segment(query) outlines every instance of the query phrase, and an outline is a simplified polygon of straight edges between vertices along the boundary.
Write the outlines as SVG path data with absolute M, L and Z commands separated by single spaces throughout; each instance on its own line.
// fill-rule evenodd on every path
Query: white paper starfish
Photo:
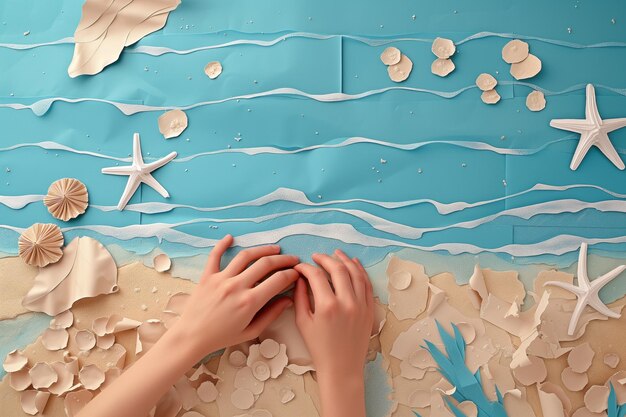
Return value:
M 563 130 L 579 133 L 581 136 L 577 147 L 570 165 L 571 170 L 576 170 L 592 146 L 596 146 L 618 169 L 625 170 L 625 165 L 611 142 L 609 138 L 608 133 L 626 126 L 626 118 L 619 118 L 602 120 L 598 110 L 594 86 L 589 83 L 586 88 L 586 100 L 585 119 L 555 119 L 550 122 L 550 126 Z
M 587 273 L 587 251 L 588 247 L 586 243 L 582 243 L 580 248 L 578 264 L 577 285 L 570 284 L 558 281 L 547 281 L 544 286 L 552 285 L 566 290 L 573 293 L 577 298 L 577 303 L 572 314 L 568 329 L 568 335 L 574 335 L 578 322 L 586 306 L 590 306 L 600 313 L 608 317 L 615 318 L 621 318 L 620 314 L 608 308 L 601 300 L 598 293 L 602 288 L 624 271 L 626 270 L 626 265 L 622 265 L 590 282 Z
M 139 134 L 135 133 L 133 139 L 133 150 L 132 165 L 128 166 L 117 166 L 102 169 L 102 173 L 113 175 L 125 175 L 129 176 L 127 184 L 122 196 L 117 206 L 118 210 L 122 210 L 126 205 L 140 185 L 142 183 L 147 184 L 164 197 L 168 198 L 169 194 L 165 188 L 150 174 L 157 169 L 165 165 L 177 156 L 177 152 L 172 152 L 166 156 L 154 162 L 148 164 L 144 163 L 141 151 L 141 147 Z

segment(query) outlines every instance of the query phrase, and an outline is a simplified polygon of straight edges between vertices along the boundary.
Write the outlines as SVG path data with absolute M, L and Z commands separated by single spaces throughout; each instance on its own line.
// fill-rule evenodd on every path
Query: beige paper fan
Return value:
M 76 179 L 70 178 L 63 178 L 52 183 L 48 189 L 48 193 L 44 199 L 44 203 L 47 207 L 49 212 L 56 218 L 65 221 L 75 218 L 84 213 L 88 205 L 88 194 L 87 189 L 83 183 Z
M 40 267 L 43 267 L 49 264 L 57 262 L 63 255 L 61 248 L 64 242 L 62 233 L 58 226 L 51 224 L 47 224 L 37 223 L 32 226 L 22 233 L 18 241 L 18 251 L 19 255 L 27 264 Z

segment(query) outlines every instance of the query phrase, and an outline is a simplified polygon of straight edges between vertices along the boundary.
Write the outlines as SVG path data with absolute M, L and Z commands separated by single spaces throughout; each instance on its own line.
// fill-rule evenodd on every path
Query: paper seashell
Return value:
M 398 48 L 392 47 L 388 47 L 381 53 L 380 58 L 382 62 L 386 65 L 395 65 L 400 61 L 401 57 L 401 52 Z
M 533 91 L 527 96 L 526 103 L 527 108 L 532 111 L 535 112 L 541 111 L 545 108 L 546 104 L 544 93 L 540 91 Z
M 51 224 L 36 223 L 22 233 L 18 241 L 18 251 L 19 255 L 27 264 L 40 267 L 59 261 L 63 254 L 62 247 L 64 240 L 62 233 L 58 226 Z
M 577 373 L 573 371 L 569 366 L 562 371 L 561 375 L 561 379 L 565 387 L 570 391 L 575 392 L 580 391 L 586 386 L 588 382 L 588 378 L 586 373 Z
M 511 75 L 518 80 L 521 80 L 531 78 L 537 75 L 541 71 L 542 67 L 542 63 L 540 59 L 530 53 L 527 58 L 522 61 L 518 63 L 512 64 L 510 71 Z
M 33 388 L 37 389 L 50 387 L 54 382 L 57 382 L 58 378 L 57 374 L 52 367 L 48 364 L 44 362 L 38 362 L 31 368 L 29 372 L 32 383 Z
M 235 375 L 234 386 L 236 388 L 248 390 L 255 395 L 259 395 L 263 392 L 264 386 L 264 382 L 257 380 L 254 376 L 251 367 L 245 367 L 238 370 Z
M 207 76 L 211 79 L 215 79 L 221 74 L 223 69 L 221 63 L 217 61 L 212 61 L 214 62 L 210 62 L 205 66 L 204 71 Z
M 168 271 L 171 267 L 171 259 L 165 254 L 160 254 L 156 256 L 155 256 L 153 260 L 154 269 L 158 272 L 164 272 Z
M 231 403 L 237 408 L 241 410 L 247 410 L 251 408 L 254 404 L 255 400 L 253 393 L 247 390 L 243 389 L 236 389 L 231 395 Z
M 443 59 L 439 58 L 432 62 L 431 69 L 432 73 L 441 77 L 445 77 L 455 70 L 455 65 L 451 59 Z
M 65 348 L 68 344 L 69 334 L 67 330 L 63 328 L 61 329 L 53 329 L 47 328 L 44 332 L 42 336 L 42 344 L 47 350 L 54 351 L 60 350 Z
M 518 63 L 524 60 L 528 57 L 529 53 L 529 46 L 525 41 L 517 40 L 512 40 L 505 45 L 502 50 L 502 59 L 509 64 L 513 64 Z
M 197 392 L 198 396 L 202 401 L 206 403 L 210 403 L 216 400 L 218 396 L 218 391 L 213 382 L 209 381 L 205 381 L 198 387 Z
M 80 351 L 88 351 L 92 349 L 96 344 L 96 336 L 91 331 L 84 329 L 86 330 L 80 330 L 76 333 L 75 338 L 76 344 Z
M 547 371 L 545 364 L 543 360 L 534 356 L 528 356 L 530 363 L 524 366 L 516 367 L 518 368 L 513 369 L 513 374 L 515 377 L 522 385 L 529 386 L 536 383 L 541 383 L 546 379 L 547 375 Z
M 237 368 L 240 368 L 246 365 L 246 356 L 243 352 L 236 350 L 229 354 L 228 360 L 231 365 Z
M 86 186 L 79 180 L 71 178 L 63 178 L 52 183 L 49 188 L 47 194 L 44 198 L 44 203 L 53 217 L 65 221 L 75 218 L 84 213 L 88 206 L 88 192 Z
M 594 385 L 588 389 L 584 396 L 584 403 L 587 408 L 592 412 L 597 413 L 601 413 L 607 409 L 608 398 L 610 391 L 607 386 Z
M 87 403 L 93 399 L 93 395 L 89 390 L 84 389 L 77 391 L 68 393 L 65 397 L 64 402 L 64 406 L 65 412 L 67 417 L 73 417 L 77 415 Z
M 477 78 L 475 82 L 477 87 L 481 90 L 484 91 L 494 90 L 497 84 L 497 80 L 490 74 L 486 73 L 481 73 Z
M 620 356 L 615 353 L 608 353 L 604 355 L 603 360 L 604 364 L 613 369 L 614 369 L 619 365 L 620 361 Z
M 404 271 L 398 271 L 389 276 L 389 284 L 397 290 L 402 291 L 406 289 L 410 286 L 412 280 L 412 276 L 410 272 Z
M 413 63 L 406 55 L 402 54 L 400 60 L 397 64 L 388 66 L 388 74 L 391 80 L 395 82 L 401 82 L 407 79 L 412 71 Z
M 95 365 L 91 364 L 92 365 L 87 365 L 81 368 L 78 375 L 79 380 L 83 386 L 87 389 L 91 390 L 95 390 L 99 388 L 105 380 L 105 376 L 103 371 Z
M 270 370 L 270 377 L 274 379 L 280 376 L 288 363 L 288 358 L 286 354 L 286 345 L 282 344 L 279 345 L 279 353 L 271 359 L 264 360 L 260 352 L 260 344 L 250 345 L 247 361 L 247 365 L 254 370 L 254 365 L 260 362 L 266 363 Z
M 437 37 L 433 42 L 431 50 L 438 58 L 445 59 L 449 58 L 455 53 L 456 49 L 453 41 L 449 39 Z
M 16 391 L 22 391 L 26 389 L 30 386 L 32 381 L 30 375 L 28 368 L 24 367 L 24 368 L 18 371 L 9 373 L 9 385 Z
M 481 95 L 481 100 L 486 104 L 495 104 L 500 101 L 500 96 L 495 89 L 493 90 L 484 91 Z
M 266 339 L 261 342 L 259 347 L 259 351 L 263 357 L 267 359 L 271 359 L 275 357 L 279 354 L 280 350 L 280 346 L 278 342 L 277 342 L 272 339 Z
M 22 354 L 22 352 L 17 350 L 13 350 L 8 353 L 4 360 L 3 365 L 4 370 L 9 373 L 17 372 L 25 368 L 28 362 L 28 358 Z
M 74 375 L 71 371 L 67 364 L 63 362 L 55 362 L 50 364 L 57 374 L 58 380 L 49 387 L 48 390 L 51 393 L 57 395 L 62 395 L 70 390 L 73 385 L 74 379 Z
M 261 361 L 256 361 L 258 362 L 253 363 L 251 367 L 254 376 L 257 380 L 261 381 L 265 381 L 270 378 L 270 371 L 269 367 L 266 363 Z
M 69 309 L 55 316 L 51 321 L 49 327 L 52 329 L 65 329 L 69 328 L 73 324 L 74 318 L 73 313 Z
M 44 411 L 51 393 L 33 390 L 23 391 L 20 397 L 21 405 L 22 409 L 26 414 L 33 415 L 41 414 Z
M 158 125 L 160 133 L 167 139 L 177 137 L 187 128 L 188 124 L 188 119 L 186 114 L 182 110 L 176 109 L 167 112 L 161 115 L 158 119 Z

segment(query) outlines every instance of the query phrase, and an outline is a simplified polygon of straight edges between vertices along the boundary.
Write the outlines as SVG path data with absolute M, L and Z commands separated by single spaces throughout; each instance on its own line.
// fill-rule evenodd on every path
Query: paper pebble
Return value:
M 91 331 L 84 329 L 86 330 L 80 330 L 76 333 L 75 338 L 76 344 L 78 348 L 82 351 L 88 351 L 92 349 L 96 344 L 96 336 Z
M 544 93 L 540 91 L 533 91 L 527 96 L 526 101 L 526 105 L 528 109 L 534 112 L 540 111 L 544 109 L 546 105 L 546 101 Z
M 529 53 L 529 46 L 526 42 L 516 39 L 512 40 L 505 45 L 502 50 L 502 59 L 506 62 L 510 64 L 518 63 L 524 60 L 528 57 Z
M 398 64 L 401 59 L 401 52 L 398 48 L 392 47 L 388 47 L 381 53 L 380 58 L 383 63 L 388 66 Z
M 246 410 L 250 409 L 253 405 L 255 401 L 254 395 L 251 391 L 244 389 L 236 389 L 231 395 L 231 403 L 237 408 L 241 410 Z
M 229 355 L 229 363 L 233 366 L 239 368 L 240 368 L 246 365 L 246 355 L 242 352 L 238 350 L 234 350 L 236 351 L 232 351 Z
M 431 66 L 431 71 L 432 73 L 441 77 L 445 77 L 455 70 L 455 65 L 451 59 L 443 59 L 439 58 L 434 60 Z
M 207 63 L 204 69 L 205 74 L 211 79 L 215 79 L 221 74 L 223 69 L 221 63 L 217 61 L 215 61 Z
M 175 109 L 163 113 L 158 119 L 158 125 L 160 133 L 167 139 L 174 138 L 180 136 L 187 127 L 188 125 L 188 119 L 186 113 L 179 109 Z
M 68 345 L 69 334 L 67 330 L 63 328 L 59 329 L 53 329 L 47 328 L 43 333 L 41 341 L 43 346 L 48 350 L 53 351 L 64 349 Z
M 266 339 L 261 342 L 259 349 L 262 356 L 267 359 L 271 359 L 277 356 L 280 351 L 280 347 L 279 343 L 271 339 Z
M 406 55 L 402 54 L 400 61 L 396 64 L 388 66 L 388 74 L 391 80 L 395 82 L 401 82 L 406 80 L 409 76 L 412 70 L 413 66 L 412 62 Z
M 603 360 L 604 364 L 613 369 L 617 368 L 617 367 L 620 362 L 620 358 L 618 354 L 614 353 L 608 353 L 604 355 Z
M 455 53 L 456 49 L 453 41 L 449 39 L 437 37 L 433 42 L 431 49 L 434 55 L 441 59 L 446 59 L 451 57 Z
M 537 57 L 531 54 L 529 54 L 527 58 L 520 62 L 511 65 L 510 73 L 515 79 L 520 80 L 531 78 L 535 76 L 540 72 L 542 68 L 542 64 L 541 60 Z
M 495 89 L 494 90 L 484 91 L 481 95 L 481 100 L 486 104 L 495 104 L 499 102 L 501 97 L 500 96 Z
M 253 374 L 256 379 L 260 381 L 265 381 L 270 378 L 270 369 L 268 365 L 264 362 L 259 361 L 254 363 L 253 363 L 251 367 Z
M 83 386 L 87 389 L 92 390 L 96 390 L 101 386 L 105 379 L 105 375 L 103 371 L 95 364 L 90 364 L 92 365 L 87 365 L 81 368 L 78 375 L 79 380 Z
M 545 364 L 543 360 L 537 357 L 533 356 L 528 356 L 530 363 L 526 365 L 518 367 L 513 370 L 513 374 L 518 381 L 523 385 L 528 386 L 537 383 L 541 383 L 546 379 L 547 375 L 547 370 Z
M 568 356 L 567 361 L 570 368 L 575 372 L 579 373 L 583 373 L 587 371 L 591 366 L 595 353 L 589 344 L 590 343 L 585 343 L 575 347 L 575 348 L 571 350 Z
M 29 372 L 33 387 L 34 389 L 46 388 L 50 387 L 52 384 L 58 380 L 57 374 L 52 367 L 48 364 L 44 362 L 38 362 L 31 368 Z
M 565 387 L 570 391 L 575 392 L 580 391 L 586 386 L 588 382 L 588 378 L 586 373 L 577 373 L 573 371 L 569 366 L 562 371 L 561 375 L 561 379 Z
M 214 383 L 210 381 L 204 381 L 197 389 L 197 393 L 200 400 L 206 403 L 210 403 L 216 400 L 218 396 L 218 391 Z
M 497 84 L 497 80 L 490 74 L 486 73 L 481 73 L 477 78 L 475 82 L 476 86 L 482 91 L 487 91 L 495 89 L 495 88 Z
M 20 236 L 18 242 L 18 254 L 26 263 L 33 266 L 42 267 L 55 263 L 60 260 L 63 255 L 62 247 L 64 240 L 62 233 L 59 227 L 53 224 L 36 223 L 24 231 Z
M 584 396 L 584 403 L 587 408 L 592 412 L 596 413 L 600 413 L 607 409 L 607 404 L 610 391 L 607 386 L 599 385 L 594 385 L 588 389 Z
M 164 272 L 168 271 L 171 267 L 171 260 L 167 254 L 160 254 L 156 256 L 155 256 L 153 260 L 154 267 L 157 272 Z

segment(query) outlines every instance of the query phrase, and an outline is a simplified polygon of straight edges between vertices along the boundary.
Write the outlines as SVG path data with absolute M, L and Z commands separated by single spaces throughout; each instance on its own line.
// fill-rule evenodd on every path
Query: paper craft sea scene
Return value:
M 268 0 L 3 0 L 0 4 L 0 369 L 0 415 L 4 416 L 90 417 L 97 401 L 124 384 L 139 391 L 152 383 L 150 376 L 122 379 L 165 349 L 168 334 L 199 334 L 186 320 L 200 309 L 197 293 L 227 273 L 241 263 L 241 277 L 261 268 L 249 255 L 271 244 L 296 260 L 277 276 L 289 280 L 249 314 L 250 327 L 277 311 L 253 336 L 220 345 L 189 362 L 141 417 L 365 417 L 361 410 L 333 415 L 328 404 L 327 376 L 306 333 L 301 306 L 324 327 L 341 316 L 324 315 L 310 267 L 325 269 L 324 289 L 341 300 L 343 288 L 331 265 L 346 265 L 354 292 L 354 320 L 368 323 L 363 345 L 329 351 L 328 356 L 364 356 L 360 400 L 368 417 L 626 417 L 626 2 L 619 0 L 494 1 Z M 264 291 L 277 279 L 266 270 L 245 291 Z M 225 317 L 243 314 L 249 306 L 224 299 Z M 166 353 L 173 358 L 187 350 L 183 339 Z M 227 326 L 214 318 L 206 328 Z

